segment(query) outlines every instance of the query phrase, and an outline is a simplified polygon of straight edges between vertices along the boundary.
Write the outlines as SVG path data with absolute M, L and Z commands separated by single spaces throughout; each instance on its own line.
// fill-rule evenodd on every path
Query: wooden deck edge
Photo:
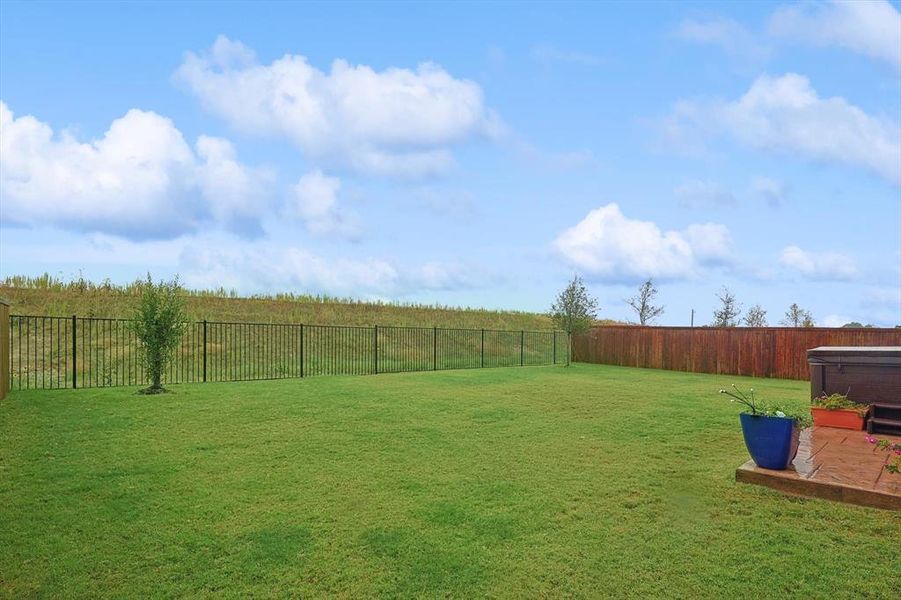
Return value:
M 759 471 L 753 461 L 749 461 L 736 469 L 736 482 L 765 486 L 788 494 L 807 497 L 818 498 L 864 506 L 883 509 L 901 511 L 901 497 L 875 490 L 869 490 L 857 487 L 776 475 Z

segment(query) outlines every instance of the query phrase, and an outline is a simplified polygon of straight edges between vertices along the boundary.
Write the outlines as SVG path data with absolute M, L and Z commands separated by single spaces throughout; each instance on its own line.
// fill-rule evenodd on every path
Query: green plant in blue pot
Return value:
M 795 411 L 775 405 L 767 405 L 757 400 L 753 388 L 746 394 L 733 384 L 731 389 L 721 389 L 720 393 L 730 396 L 732 402 L 737 402 L 745 406 L 745 411 L 739 415 L 745 443 L 753 460 L 759 467 L 776 470 L 784 470 L 791 464 L 798 450 L 801 429 L 809 425 L 811 420 L 808 412 Z

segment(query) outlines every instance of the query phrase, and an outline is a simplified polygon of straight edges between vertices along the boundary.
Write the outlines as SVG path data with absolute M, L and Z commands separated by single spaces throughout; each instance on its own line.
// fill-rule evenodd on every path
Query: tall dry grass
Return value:
M 368 301 L 327 296 L 285 293 L 241 297 L 233 290 L 221 288 L 210 290 L 185 289 L 187 310 L 191 319 L 217 321 L 354 325 L 365 326 L 380 325 L 506 329 L 511 330 L 538 330 L 553 329 L 553 322 L 547 315 L 521 311 L 466 308 L 398 302 Z M 144 283 L 140 280 L 122 286 L 108 281 L 94 282 L 80 276 L 67 280 L 45 274 L 37 277 L 19 276 L 6 277 L 0 284 L 0 296 L 11 301 L 11 313 L 18 314 L 57 316 L 77 315 L 83 317 L 129 317 Z

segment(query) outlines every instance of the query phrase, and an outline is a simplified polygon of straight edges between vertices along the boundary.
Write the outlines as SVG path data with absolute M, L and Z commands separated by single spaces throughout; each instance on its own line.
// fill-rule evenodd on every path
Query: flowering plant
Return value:
M 901 443 L 893 442 L 886 439 L 878 439 L 869 435 L 865 437 L 870 444 L 875 444 L 877 449 L 884 451 L 888 451 L 893 453 L 886 462 L 885 467 L 887 471 L 896 474 L 901 472 Z
M 781 405 L 763 403 L 756 398 L 754 389 L 752 387 L 747 394 L 743 392 L 733 383 L 730 389 L 720 389 L 719 393 L 730 396 L 730 402 L 737 402 L 745 406 L 747 413 L 757 416 L 779 417 L 795 419 L 800 427 L 806 427 L 810 425 L 812 421 L 809 411 L 804 411 L 788 408 Z

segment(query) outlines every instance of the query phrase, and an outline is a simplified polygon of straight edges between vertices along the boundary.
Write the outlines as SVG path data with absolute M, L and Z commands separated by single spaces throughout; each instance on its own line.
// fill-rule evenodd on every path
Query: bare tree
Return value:
M 742 308 L 740 302 L 739 304 L 734 296 L 725 285 L 720 292 L 716 295 L 720 302 L 720 307 L 714 310 L 714 319 L 711 326 L 720 327 L 734 327 L 738 325 Z
M 810 312 L 800 307 L 797 303 L 793 303 L 789 308 L 780 322 L 782 325 L 790 327 L 814 327 L 815 323 Z
M 598 303 L 596 299 L 589 295 L 581 278 L 576 275 L 568 284 L 564 290 L 558 295 L 550 310 L 550 315 L 559 328 L 571 334 L 583 332 L 589 329 L 593 323 L 599 310 Z
M 758 304 L 754 304 L 747 312 L 744 319 L 745 325 L 749 327 L 768 327 L 766 316 L 767 311 Z
M 650 323 L 665 311 L 663 306 L 654 306 L 652 302 L 659 292 L 654 285 L 652 279 L 649 279 L 639 287 L 637 295 L 626 300 L 630 307 L 637 313 L 640 325 L 646 325 Z

